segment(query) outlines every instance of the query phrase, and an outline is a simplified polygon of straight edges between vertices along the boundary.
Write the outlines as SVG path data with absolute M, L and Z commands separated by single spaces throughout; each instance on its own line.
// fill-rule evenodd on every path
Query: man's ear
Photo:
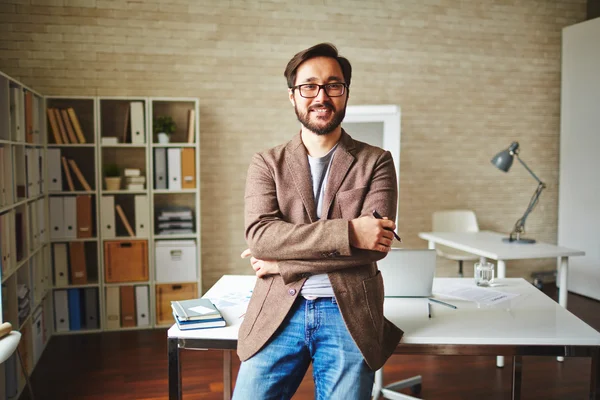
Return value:
M 288 89 L 288 93 L 289 99 L 293 107 L 294 106 L 295 108 L 295 102 L 293 89 L 289 88 Z

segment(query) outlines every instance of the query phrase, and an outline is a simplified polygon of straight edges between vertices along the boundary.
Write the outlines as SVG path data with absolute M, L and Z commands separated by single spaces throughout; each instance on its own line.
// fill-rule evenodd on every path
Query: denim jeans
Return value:
M 374 380 L 374 372 L 366 364 L 362 355 L 348 332 L 342 318 L 335 298 L 326 297 L 309 300 L 299 296 L 279 329 L 261 350 L 251 358 L 241 363 L 232 400 L 278 400 L 291 399 L 299 386 L 311 362 L 313 366 L 313 376 L 316 400 L 359 400 L 370 399 Z

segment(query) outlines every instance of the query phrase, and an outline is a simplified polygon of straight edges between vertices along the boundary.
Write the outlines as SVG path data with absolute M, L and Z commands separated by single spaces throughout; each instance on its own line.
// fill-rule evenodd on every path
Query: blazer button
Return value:
M 296 290 L 294 289 L 289 289 L 288 292 L 291 296 L 294 296 L 296 294 Z

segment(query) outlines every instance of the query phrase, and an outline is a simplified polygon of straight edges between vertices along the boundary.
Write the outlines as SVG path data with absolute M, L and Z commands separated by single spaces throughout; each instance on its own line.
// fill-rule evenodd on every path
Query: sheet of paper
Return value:
M 224 308 L 230 307 L 234 307 L 240 305 L 248 303 L 252 294 L 252 291 L 248 291 L 246 292 L 230 292 L 218 298 L 210 298 L 214 305 L 220 310 Z
M 488 288 L 467 286 L 463 285 L 454 285 L 450 284 L 436 289 L 434 293 L 440 295 L 452 297 L 487 305 L 496 304 L 513 298 L 519 296 L 519 294 L 513 293 L 508 293 Z
M 195 307 L 191 307 L 190 310 L 196 312 L 200 314 L 205 314 L 214 312 L 213 311 L 213 310 L 207 307 L 201 306 L 197 306 Z

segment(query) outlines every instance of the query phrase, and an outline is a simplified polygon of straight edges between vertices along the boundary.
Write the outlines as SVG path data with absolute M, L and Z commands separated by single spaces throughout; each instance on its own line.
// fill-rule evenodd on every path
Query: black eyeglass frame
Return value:
M 327 96 L 332 97 L 339 97 L 343 96 L 346 92 L 348 88 L 348 84 L 341 82 L 334 82 L 320 85 L 313 83 L 309 83 L 297 85 L 290 88 L 293 91 L 297 89 L 301 97 L 306 98 L 316 98 L 319 94 L 321 90 L 324 90 Z M 319 88 L 317 92 L 314 96 L 306 96 L 302 94 L 301 86 L 316 86 Z M 331 85 L 342 85 L 343 89 L 341 94 L 337 95 L 330 95 L 327 88 Z

